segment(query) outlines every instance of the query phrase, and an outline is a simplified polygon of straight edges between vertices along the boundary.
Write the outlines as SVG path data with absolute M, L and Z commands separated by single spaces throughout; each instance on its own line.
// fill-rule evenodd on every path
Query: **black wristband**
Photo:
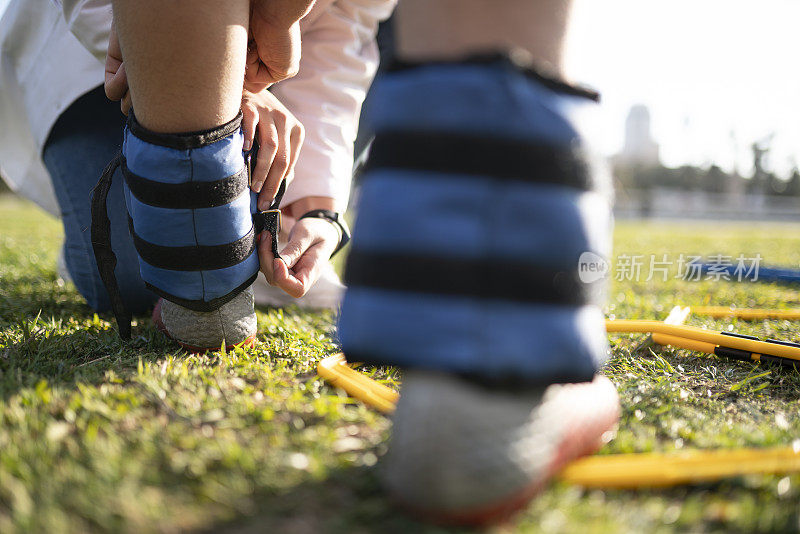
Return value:
M 298 221 L 307 218 L 318 218 L 327 220 L 333 224 L 338 228 L 340 236 L 339 243 L 330 256 L 332 257 L 342 249 L 350 240 L 350 232 L 348 227 L 341 214 L 330 210 L 320 209 L 315 209 L 307 212 L 298 218 Z

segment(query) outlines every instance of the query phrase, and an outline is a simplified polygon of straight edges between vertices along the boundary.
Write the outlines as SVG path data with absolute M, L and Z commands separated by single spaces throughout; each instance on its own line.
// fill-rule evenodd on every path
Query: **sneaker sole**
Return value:
M 161 317 L 161 307 L 162 299 L 159 299 L 154 308 L 152 316 L 152 321 L 155 327 L 170 339 L 175 342 L 188 352 L 194 354 L 203 354 L 212 351 L 220 350 L 221 347 L 199 347 L 188 344 L 174 338 L 168 331 Z M 253 334 L 240 343 L 236 344 L 226 345 L 225 350 L 232 350 L 239 346 L 254 347 L 257 334 Z

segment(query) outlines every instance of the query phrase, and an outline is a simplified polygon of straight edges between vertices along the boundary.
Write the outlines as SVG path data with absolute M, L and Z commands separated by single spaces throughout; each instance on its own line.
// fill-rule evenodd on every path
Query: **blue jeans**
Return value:
M 91 221 L 90 204 L 91 192 L 104 168 L 121 148 L 125 118 L 121 113 L 118 104 L 107 100 L 101 86 L 80 97 L 61 115 L 53 127 L 43 150 L 43 159 L 52 181 L 61 212 L 65 235 L 63 249 L 67 270 L 79 292 L 91 308 L 99 312 L 110 311 L 110 301 L 98 271 L 91 243 Z M 153 306 L 158 297 L 146 288 L 139 271 L 138 256 L 128 229 L 127 214 L 121 176 L 116 176 L 108 198 L 108 212 L 111 222 L 112 246 L 118 261 L 115 272 L 122 296 L 129 310 L 135 314 L 141 314 Z

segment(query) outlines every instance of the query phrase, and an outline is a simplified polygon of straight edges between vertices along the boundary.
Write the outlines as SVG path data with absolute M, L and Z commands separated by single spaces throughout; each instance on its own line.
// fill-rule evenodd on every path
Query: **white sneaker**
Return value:
M 279 288 L 272 286 L 267 283 L 263 273 L 259 273 L 258 278 L 253 286 L 256 306 L 285 307 L 291 305 L 296 305 L 304 309 L 328 309 L 335 310 L 339 308 L 346 287 L 342 283 L 329 261 L 323 267 L 320 277 L 303 297 L 295 298 L 289 295 Z
M 248 288 L 216 310 L 205 312 L 194 311 L 164 299 L 159 299 L 153 311 L 152 320 L 158 329 L 177 342 L 186 350 L 193 353 L 201 353 L 220 349 L 223 343 L 230 349 L 239 344 L 253 346 L 257 332 L 257 318 L 254 310 L 253 291 Z
M 383 461 L 384 484 L 392 497 L 412 514 L 437 523 L 477 526 L 500 522 L 523 508 L 544 486 L 547 481 L 571 460 L 595 451 L 604 441 L 610 439 L 620 413 L 618 394 L 614 386 L 606 377 L 598 376 L 589 383 L 556 385 L 520 391 L 509 391 L 484 386 L 448 374 L 409 370 L 404 373 L 402 392 L 395 415 L 389 451 Z

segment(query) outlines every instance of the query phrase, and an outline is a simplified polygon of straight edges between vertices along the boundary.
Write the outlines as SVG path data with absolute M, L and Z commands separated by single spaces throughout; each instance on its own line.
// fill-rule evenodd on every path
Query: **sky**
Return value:
M 574 0 L 573 16 L 567 50 L 567 68 L 571 78 L 590 84 L 603 94 L 603 116 L 607 134 L 600 146 L 607 155 L 617 153 L 623 145 L 625 116 L 632 105 L 645 104 L 650 109 L 654 139 L 661 144 L 662 163 L 671 166 L 690 164 L 705 166 L 716 164 L 727 170 L 737 169 L 746 176 L 752 172 L 751 143 L 771 139 L 771 153 L 766 162 L 768 168 L 785 177 L 800 159 L 800 0 Z M 9 0 L 0 0 L 1 14 Z
M 619 152 L 624 138 L 624 121 L 631 106 L 638 103 L 647 105 L 650 110 L 654 138 L 660 143 L 662 162 L 668 166 L 717 164 L 727 170 L 737 169 L 745 175 L 752 172 L 751 143 L 771 139 L 772 150 L 766 165 L 781 175 L 787 175 L 795 164 L 800 165 L 800 40 L 800 1 L 785 0 L 575 0 L 567 51 L 567 71 L 573 79 L 585 82 L 600 90 L 603 96 L 603 112 L 608 134 L 601 147 L 608 154 Z

